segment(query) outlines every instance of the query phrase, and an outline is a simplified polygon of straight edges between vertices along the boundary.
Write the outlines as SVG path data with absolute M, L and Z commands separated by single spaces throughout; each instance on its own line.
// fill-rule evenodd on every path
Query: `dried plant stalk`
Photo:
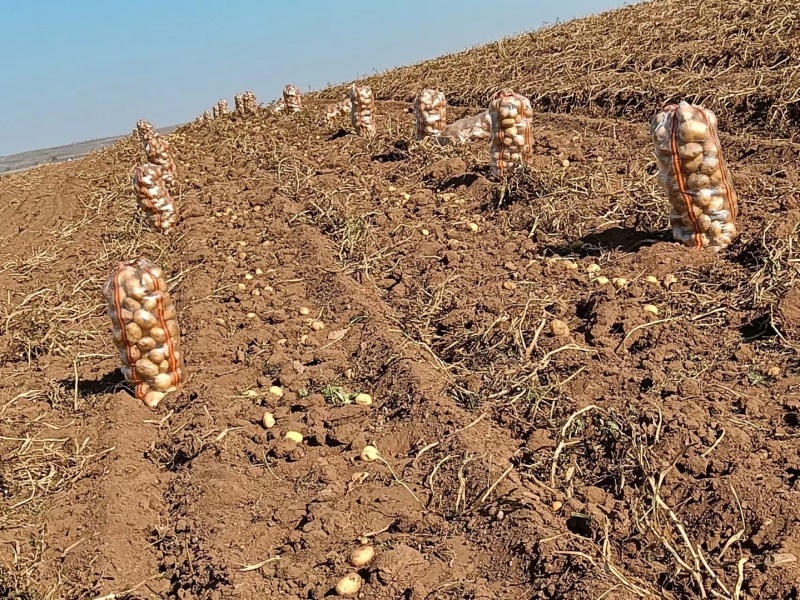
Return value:
M 427 137 L 439 135 L 446 126 L 446 98 L 443 92 L 433 89 L 425 88 L 416 96 L 414 104 L 415 126 L 416 139 L 421 140 Z
M 666 193 L 670 203 L 670 219 L 674 239 L 689 247 L 702 248 L 708 247 L 717 251 L 727 246 L 737 234 L 736 221 L 738 210 L 738 197 L 733 187 L 730 174 L 724 160 L 717 132 L 717 118 L 711 110 L 685 102 L 665 106 L 651 122 L 651 133 L 659 166 L 659 180 Z
M 510 90 L 502 90 L 496 94 L 490 105 L 489 112 L 492 132 L 491 155 L 494 176 L 503 177 L 511 166 L 518 166 L 525 162 L 531 155 L 531 121 L 533 114 L 530 102 L 527 98 Z
M 162 168 L 154 164 L 148 163 L 135 167 L 133 178 L 133 187 L 138 204 L 144 210 L 148 220 L 152 226 L 161 232 L 167 233 L 173 228 L 177 220 L 177 209 L 164 181 Z
M 296 86 L 289 84 L 284 87 L 283 94 L 284 105 L 286 112 L 295 113 L 302 110 L 302 101 L 300 91 Z
M 165 277 L 161 268 L 143 257 L 132 261 L 120 263 L 113 268 L 103 288 L 113 329 L 113 340 L 120 353 L 123 373 L 127 382 L 135 388 L 136 397 L 144 401 L 147 406 L 154 407 L 169 393 L 177 391 L 185 381 L 186 377 L 182 353 L 180 349 L 180 335 L 175 306 L 168 291 Z
M 357 133 L 362 134 L 372 135 L 376 133 L 375 117 L 375 106 L 372 91 L 368 86 L 360 86 L 353 82 L 350 90 L 351 110 L 351 118 L 352 124 Z

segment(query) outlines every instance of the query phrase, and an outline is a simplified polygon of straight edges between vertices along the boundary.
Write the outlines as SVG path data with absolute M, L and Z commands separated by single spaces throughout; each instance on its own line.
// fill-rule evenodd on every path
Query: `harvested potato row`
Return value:
M 286 112 L 293 113 L 300 112 L 302 109 L 302 101 L 300 91 L 296 86 L 289 84 L 284 87 L 283 94 L 284 105 Z
M 354 128 L 358 134 L 366 133 L 371 135 L 376 133 L 375 116 L 375 107 L 372 90 L 367 86 L 359 86 L 355 83 L 353 83 L 350 90 L 351 110 L 351 120 Z
M 255 94 L 251 91 L 246 91 L 242 96 L 243 104 L 243 108 L 245 113 L 256 113 L 258 106 Z
M 507 173 L 509 166 L 522 164 L 529 158 L 532 152 L 531 143 L 531 121 L 533 113 L 530 101 L 525 97 L 510 90 L 501 90 L 495 96 L 489 107 L 489 114 L 491 121 L 492 142 L 491 147 L 491 157 L 494 176 L 502 177 Z
M 147 219 L 153 227 L 162 232 L 166 233 L 174 227 L 178 217 L 176 207 L 164 181 L 162 168 L 156 164 L 148 163 L 135 167 L 133 178 L 133 186 L 138 204 L 145 212 Z
M 689 247 L 700 248 L 708 247 L 716 251 L 728 246 L 737 234 L 736 221 L 738 210 L 738 196 L 733 187 L 730 173 L 725 163 L 717 131 L 717 119 L 713 112 L 700 106 L 684 103 L 667 105 L 651 121 L 651 133 L 659 166 L 659 181 L 666 193 L 670 204 L 670 220 L 674 239 Z
M 169 143 L 154 130 L 153 133 L 144 138 L 144 151 L 148 162 L 161 167 L 163 180 L 167 184 L 173 183 L 177 178 L 177 166 L 171 155 Z
M 144 401 L 147 406 L 155 407 L 167 394 L 178 390 L 186 380 L 183 356 L 180 347 L 180 335 L 175 306 L 170 296 L 163 271 L 155 264 L 143 257 L 132 261 L 119 263 L 111 272 L 103 288 L 113 329 L 113 340 L 120 353 L 123 373 L 127 382 L 135 388 L 136 397 Z
M 350 114 L 352 107 L 352 100 L 348 97 L 337 103 L 326 106 L 324 117 L 325 121 L 331 121 L 341 115 Z
M 463 144 L 472 139 L 491 139 L 492 135 L 491 130 L 491 120 L 488 110 L 477 115 L 458 120 L 449 125 L 444 128 L 437 138 L 444 145 L 454 142 Z
M 427 137 L 439 135 L 446 125 L 446 98 L 443 92 L 433 89 L 427 88 L 420 91 L 415 100 L 414 105 L 414 110 L 416 130 L 416 139 L 421 140 Z

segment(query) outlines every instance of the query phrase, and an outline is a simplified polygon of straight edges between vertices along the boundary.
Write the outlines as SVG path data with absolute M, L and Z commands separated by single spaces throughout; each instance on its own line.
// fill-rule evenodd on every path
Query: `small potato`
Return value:
M 311 323 L 312 330 L 319 331 L 325 329 L 325 323 L 321 321 L 317 320 L 316 320 Z
M 628 280 L 624 278 L 620 277 L 615 277 L 617 278 L 613 278 L 612 283 L 613 284 L 615 288 L 620 289 L 624 288 L 628 283 Z
M 137 343 L 137 347 L 143 352 L 148 352 L 154 349 L 157 345 L 156 341 L 152 338 L 148 336 L 144 337 L 141 337 Z
M 290 440 L 298 444 L 302 443 L 303 439 L 303 435 L 299 432 L 295 431 L 288 431 L 285 435 L 285 439 Z
M 375 553 L 374 547 L 370 545 L 362 545 L 352 550 L 349 557 L 349 561 L 351 565 L 357 568 L 361 568 L 369 564 L 373 560 Z
M 158 375 L 160 371 L 157 365 L 146 359 L 139 359 L 135 364 L 135 371 L 138 376 L 145 379 L 150 379 Z
M 125 329 L 126 341 L 130 344 L 135 344 L 141 341 L 142 337 L 142 329 L 135 323 L 132 322 L 125 325 Z
M 337 583 L 335 589 L 337 596 L 351 597 L 357 595 L 363 584 L 363 580 L 358 573 L 352 572 L 340 579 Z
M 271 412 L 265 412 L 262 418 L 261 422 L 263 426 L 267 429 L 274 427 L 276 423 L 274 416 Z
M 654 315 L 659 315 L 660 311 L 657 306 L 650 304 L 648 304 L 643 307 L 644 312 L 645 311 L 650 313 Z
M 471 232 L 476 233 L 478 232 L 479 228 L 478 224 L 474 222 L 470 222 L 468 225 L 469 228 Z
M 283 389 L 281 387 L 273 385 L 269 388 L 269 392 L 270 394 L 279 398 L 283 397 L 284 393 Z
M 570 332 L 568 324 L 564 320 L 554 319 L 550 324 L 550 329 L 552 334 L 557 337 L 564 337 L 568 336 Z
M 654 276 L 650 275 L 645 278 L 646 282 L 657 285 L 659 284 L 659 280 Z
M 305 316 L 309 315 L 311 311 L 310 310 L 310 309 L 304 306 L 299 309 L 299 314 Z
M 157 391 L 150 391 L 145 394 L 143 401 L 146 405 L 151 408 L 155 408 L 164 397 L 165 393 Z
M 609 279 L 607 277 L 603 276 L 599 276 L 593 281 L 599 285 L 606 285 L 609 283 Z
M 365 446 L 360 455 L 361 459 L 365 462 L 374 462 L 379 456 L 378 450 L 375 446 L 371 445 Z
M 149 336 L 157 343 L 162 344 L 166 341 L 167 337 L 165 330 L 159 327 L 153 327 L 149 332 Z
M 153 381 L 153 386 L 156 390 L 161 391 L 166 391 L 172 386 L 173 382 L 173 376 L 169 373 L 163 372 L 156 375 Z
M 364 406 L 369 406 L 373 404 L 373 400 L 370 394 L 364 393 L 360 393 L 356 395 L 354 400 L 356 404 Z

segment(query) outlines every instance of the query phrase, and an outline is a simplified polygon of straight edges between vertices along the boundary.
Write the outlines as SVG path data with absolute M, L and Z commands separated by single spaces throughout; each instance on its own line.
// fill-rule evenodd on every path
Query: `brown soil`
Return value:
M 407 104 L 379 102 L 380 132 L 372 142 L 313 122 L 320 107 L 311 102 L 301 115 L 232 117 L 182 128 L 170 137 L 181 172 L 179 230 L 167 239 L 148 230 L 131 194 L 128 176 L 142 153 L 133 137 L 80 161 L 0 178 L 0 286 L 3 290 L 0 346 L 0 596 L 18 599 L 63 598 L 323 598 L 349 569 L 346 556 L 363 536 L 376 545 L 376 561 L 362 570 L 364 599 L 798 598 L 800 542 L 799 493 L 800 388 L 796 293 L 800 145 L 754 138 L 722 138 L 743 201 L 740 239 L 721 255 L 688 250 L 669 241 L 665 200 L 657 187 L 646 125 L 584 117 L 536 114 L 534 167 L 503 188 L 487 179 L 487 145 L 440 149 L 408 141 L 414 128 Z M 123 386 L 100 288 L 111 264 L 143 253 L 170 274 L 190 379 L 184 391 L 150 412 Z M 626 286 L 599 285 L 587 267 L 596 263 L 605 277 L 628 279 Z M 374 441 L 384 460 L 365 464 L 358 454 Z M 376 402 L 369 408 L 351 403 L 354 392 L 369 392 Z M 268 431 L 259 424 L 265 409 L 274 413 L 278 425 Z M 283 439 L 289 429 L 304 433 L 299 446 Z M 550 330 L 555 318 L 570 329 L 558 338 Z M 285 389 L 282 399 L 268 393 L 273 384 Z

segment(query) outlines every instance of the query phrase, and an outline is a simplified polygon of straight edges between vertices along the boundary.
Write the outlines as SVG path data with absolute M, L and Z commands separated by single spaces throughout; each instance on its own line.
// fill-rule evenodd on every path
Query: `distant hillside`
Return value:
M 16 172 L 31 168 L 42 164 L 62 162 L 83 157 L 92 151 L 109 146 L 126 136 L 111 137 L 92 140 L 46 149 L 36 150 L 4 156 L 0 156 L 0 174 Z M 162 133 L 168 133 L 173 131 L 179 126 L 169 126 L 158 130 Z
M 410 101 L 421 86 L 436 86 L 446 92 L 450 103 L 460 105 L 485 105 L 496 90 L 507 85 L 530 97 L 538 111 L 649 119 L 659 104 L 680 98 L 705 104 L 719 114 L 722 129 L 754 132 L 783 137 L 800 137 L 800 12 L 796 0 L 656 0 L 561 24 L 407 67 L 398 68 L 361 80 L 372 87 L 377 98 Z M 320 98 L 337 98 L 346 93 L 346 84 L 321 91 Z

